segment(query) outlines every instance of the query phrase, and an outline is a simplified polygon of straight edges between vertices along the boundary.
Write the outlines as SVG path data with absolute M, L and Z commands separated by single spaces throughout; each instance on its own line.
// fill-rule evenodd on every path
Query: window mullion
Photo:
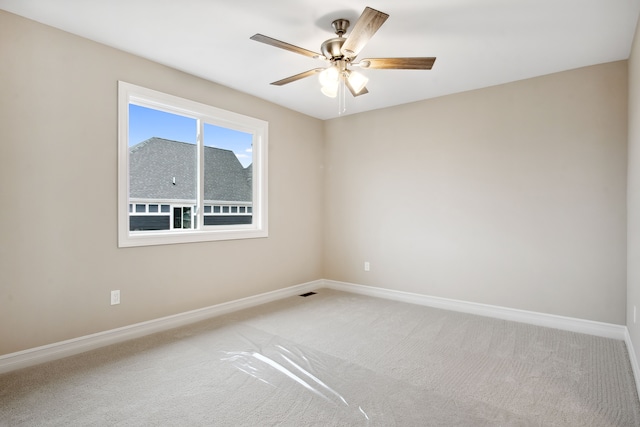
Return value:
M 202 119 L 198 117 L 197 122 L 197 189 L 196 208 L 194 213 L 196 220 L 196 229 L 202 229 L 204 224 L 204 149 L 204 123 Z

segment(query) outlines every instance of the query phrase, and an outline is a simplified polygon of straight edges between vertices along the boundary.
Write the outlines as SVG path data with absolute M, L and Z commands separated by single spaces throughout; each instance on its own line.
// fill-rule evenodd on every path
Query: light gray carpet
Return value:
M 640 407 L 624 342 L 322 289 L 308 298 L 295 297 L 181 328 L 0 376 L 0 424 L 11 426 L 69 425 L 86 426 L 201 426 L 307 426 L 640 426 Z

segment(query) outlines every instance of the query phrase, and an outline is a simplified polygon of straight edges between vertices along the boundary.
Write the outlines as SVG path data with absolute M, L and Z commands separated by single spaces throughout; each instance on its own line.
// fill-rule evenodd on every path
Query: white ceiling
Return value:
M 370 78 L 368 94 L 355 98 L 347 96 L 347 114 L 381 108 L 605 62 L 627 59 L 640 10 L 640 0 L 271 0 L 0 0 L 0 8 L 256 96 L 320 119 L 337 117 L 337 101 L 321 94 L 318 80 L 314 76 L 279 87 L 268 83 L 314 68 L 325 66 L 324 62 L 250 40 L 250 36 L 259 33 L 317 52 L 324 40 L 335 37 L 330 23 L 336 18 L 348 18 L 353 25 L 366 5 L 391 16 L 360 53 L 359 58 L 377 57 L 437 56 L 433 70 L 362 70 Z

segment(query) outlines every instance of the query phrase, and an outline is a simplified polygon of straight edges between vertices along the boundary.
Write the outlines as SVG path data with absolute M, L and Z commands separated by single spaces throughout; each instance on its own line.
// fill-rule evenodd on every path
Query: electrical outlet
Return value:
M 365 261 L 364 264 L 364 271 L 370 271 L 370 263 L 367 261 Z
M 120 290 L 112 290 L 111 293 L 111 305 L 115 305 L 120 304 Z

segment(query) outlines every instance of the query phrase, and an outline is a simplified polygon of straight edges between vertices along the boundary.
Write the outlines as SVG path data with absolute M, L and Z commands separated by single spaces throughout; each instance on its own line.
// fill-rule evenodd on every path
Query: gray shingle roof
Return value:
M 148 199 L 196 199 L 196 145 L 154 137 L 129 148 L 130 197 Z M 251 166 L 245 169 L 232 151 L 205 146 L 204 151 L 205 185 L 205 201 L 252 201 L 251 181 L 247 178 L 251 175 Z

